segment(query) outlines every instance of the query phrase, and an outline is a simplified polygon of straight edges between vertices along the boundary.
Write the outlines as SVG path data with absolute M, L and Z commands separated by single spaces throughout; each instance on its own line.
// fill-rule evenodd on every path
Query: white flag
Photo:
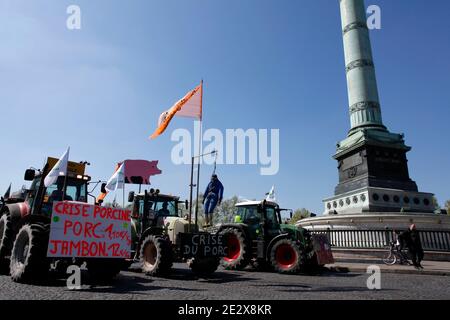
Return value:
M 44 183 L 45 187 L 47 187 L 55 183 L 57 180 L 59 176 L 63 176 L 67 175 L 68 158 L 69 156 L 70 147 L 68 147 L 68 148 L 64 154 L 62 155 L 58 161 L 47 175 L 45 179 L 44 178 Z
M 271 201 L 275 202 L 276 200 L 274 188 L 274 187 L 273 185 L 270 191 L 267 195 L 266 199 L 267 201 Z
M 112 192 L 110 191 L 114 191 L 118 189 L 122 189 L 124 186 L 125 181 L 124 176 L 124 166 L 125 162 L 124 162 L 108 181 L 105 187 L 107 191 Z

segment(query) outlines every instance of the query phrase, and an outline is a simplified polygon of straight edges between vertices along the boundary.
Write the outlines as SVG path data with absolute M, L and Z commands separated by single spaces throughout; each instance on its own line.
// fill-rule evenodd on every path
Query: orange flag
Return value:
M 165 131 L 173 117 L 175 116 L 193 118 L 200 120 L 202 119 L 202 98 L 203 82 L 191 91 L 187 93 L 184 97 L 177 102 L 168 110 L 164 112 L 160 115 L 158 123 L 158 127 L 155 131 L 149 138 L 154 139 L 160 135 Z

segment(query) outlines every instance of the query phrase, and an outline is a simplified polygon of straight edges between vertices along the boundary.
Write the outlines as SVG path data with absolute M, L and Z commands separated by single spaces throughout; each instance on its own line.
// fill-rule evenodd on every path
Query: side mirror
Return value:
M 24 179 L 26 181 L 33 181 L 33 180 L 35 177 L 35 170 L 31 169 L 27 169 L 25 172 Z
M 187 200 L 185 200 L 185 209 L 187 210 L 189 207 L 189 201 Z
M 133 202 L 134 200 L 135 193 L 134 191 L 130 191 L 128 195 L 128 202 Z
M 108 193 L 106 189 L 106 183 L 102 183 L 101 186 L 101 193 Z
M 293 215 L 293 211 L 291 209 L 290 214 L 290 219 L 292 219 Z

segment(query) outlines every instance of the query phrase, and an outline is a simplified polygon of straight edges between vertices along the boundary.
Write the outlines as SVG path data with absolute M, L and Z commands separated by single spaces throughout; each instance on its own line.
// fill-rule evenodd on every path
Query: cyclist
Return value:
M 419 233 L 416 228 L 416 224 L 412 224 L 409 229 L 401 233 L 398 237 L 400 242 L 401 248 L 402 248 L 406 245 L 413 264 L 416 269 L 423 269 L 421 262 L 424 256 L 424 252 L 422 246 Z

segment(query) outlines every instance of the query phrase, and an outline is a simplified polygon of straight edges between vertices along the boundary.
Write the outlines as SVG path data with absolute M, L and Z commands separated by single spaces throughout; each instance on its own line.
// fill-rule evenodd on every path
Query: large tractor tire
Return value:
M 292 240 L 288 239 L 281 239 L 275 243 L 272 247 L 270 251 L 270 262 L 275 271 L 279 273 L 284 273 L 289 274 L 296 273 L 299 271 L 301 264 L 301 253 L 299 247 Z
M 221 259 L 221 263 L 224 268 L 230 270 L 241 270 L 245 268 L 250 262 L 251 258 L 251 249 L 246 238 L 244 233 L 240 230 L 236 228 L 227 228 L 223 230 L 222 229 L 221 234 L 227 237 L 227 255 Z
M 142 265 L 142 271 L 148 275 L 153 276 L 163 276 L 169 274 L 171 270 L 173 263 L 173 259 L 171 246 L 169 242 L 165 239 L 159 236 L 150 235 L 144 239 L 140 247 L 140 261 Z
M 190 261 L 189 266 L 193 272 L 195 274 L 199 276 L 207 276 L 212 274 L 216 271 L 220 264 L 220 258 L 212 257 L 205 257 L 203 258 L 195 258 Z
M 123 266 L 123 259 L 118 259 L 100 258 L 96 259 L 94 258 L 88 260 L 86 264 L 90 281 L 94 283 L 107 283 L 112 281 L 120 272 Z
M 8 257 L 10 256 L 13 242 L 12 235 L 13 237 L 12 225 L 10 217 L 5 213 L 0 216 L 0 274 L 9 274 L 9 265 L 10 261 Z
M 46 256 L 48 245 L 48 229 L 46 229 L 44 225 L 38 224 L 25 224 L 18 232 L 13 245 L 10 261 L 10 274 L 13 281 L 20 282 L 27 282 L 27 283 L 40 281 L 46 277 L 49 270 L 50 264 Z

